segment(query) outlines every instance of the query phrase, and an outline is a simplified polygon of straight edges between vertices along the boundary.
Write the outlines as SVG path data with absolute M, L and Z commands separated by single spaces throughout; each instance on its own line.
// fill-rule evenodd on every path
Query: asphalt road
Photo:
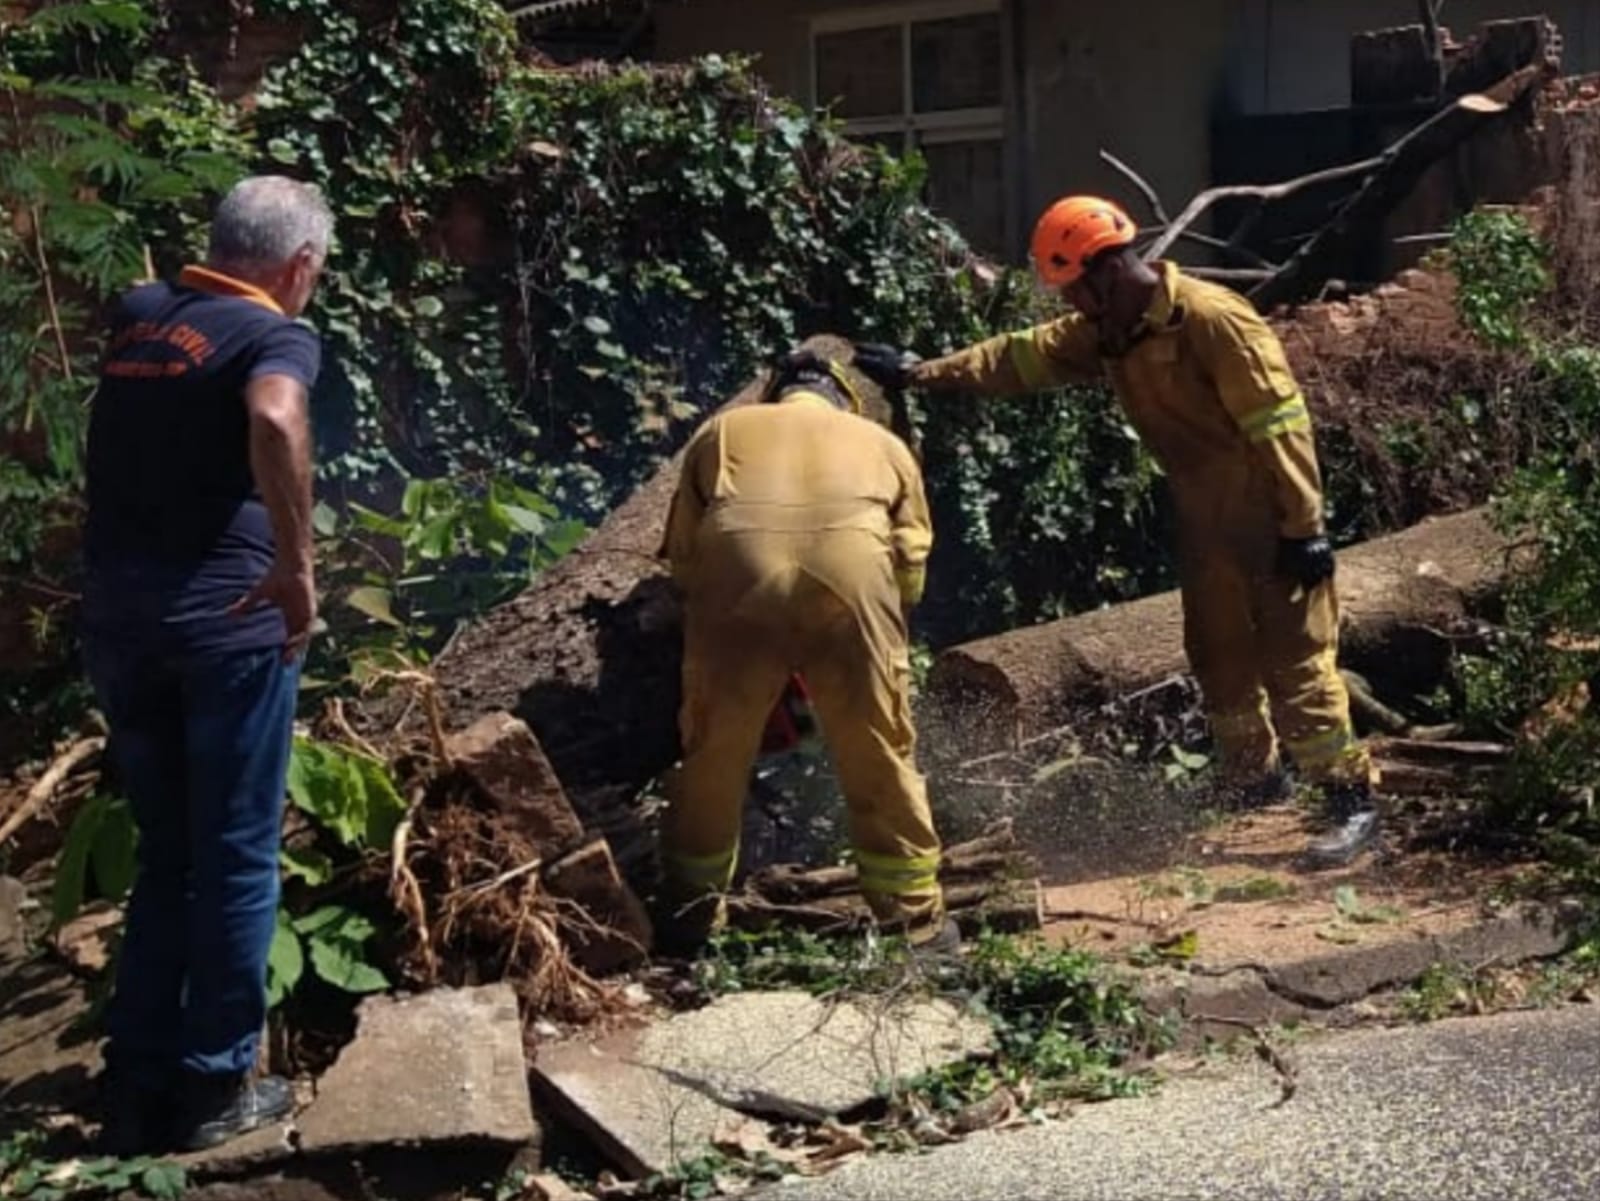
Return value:
M 848 1164 L 832 1175 L 762 1191 L 763 1201 L 971 1201 L 991 1198 L 1090 1201 L 1224 1198 L 1245 1201 L 1352 1201 L 1369 1198 L 1466 1201 L 1593 1199 L 1600 1196 L 1600 1005 L 1327 1035 L 1288 1050 L 1300 1079 L 1296 1096 L 1280 1108 L 1277 1079 L 1258 1063 L 1231 1063 L 1214 1076 L 1171 1080 L 1152 1096 L 1085 1107 L 1060 1123 L 980 1136 L 917 1156 L 877 1156 Z

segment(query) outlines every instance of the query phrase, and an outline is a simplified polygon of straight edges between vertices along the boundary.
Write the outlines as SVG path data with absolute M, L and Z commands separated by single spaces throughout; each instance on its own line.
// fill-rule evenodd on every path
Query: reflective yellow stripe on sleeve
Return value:
M 1301 393 L 1279 403 L 1256 410 L 1238 419 L 1238 426 L 1251 443 L 1263 442 L 1287 433 L 1307 431 L 1311 428 L 1309 411 Z
M 1049 359 L 1039 347 L 1034 330 L 1028 329 L 1007 335 L 1007 353 L 1025 388 L 1042 389 L 1051 386 L 1052 377 Z

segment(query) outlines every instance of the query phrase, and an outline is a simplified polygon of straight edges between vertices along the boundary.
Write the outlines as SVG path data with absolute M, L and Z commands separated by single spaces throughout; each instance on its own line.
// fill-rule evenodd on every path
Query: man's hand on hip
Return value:
M 235 616 L 242 616 L 266 605 L 276 606 L 283 614 L 287 630 L 284 657 L 285 663 L 292 662 L 305 651 L 313 632 L 317 611 L 313 571 L 310 566 L 274 561 L 272 566 L 250 591 L 231 606 L 228 613 Z

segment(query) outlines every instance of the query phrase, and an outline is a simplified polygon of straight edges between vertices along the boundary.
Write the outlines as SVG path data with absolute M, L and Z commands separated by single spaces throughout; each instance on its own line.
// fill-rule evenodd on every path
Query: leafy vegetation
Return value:
M 36 1131 L 20 1131 L 0 1140 L 0 1196 L 17 1201 L 56 1201 L 130 1194 L 158 1201 L 179 1201 L 187 1187 L 187 1173 L 181 1165 L 147 1156 L 120 1160 L 108 1157 L 56 1160 L 44 1154 L 44 1137 Z
M 303 821 L 293 830 L 280 856 L 285 889 L 269 954 L 267 987 L 269 1006 L 278 1007 L 310 976 L 343 993 L 358 994 L 386 990 L 391 983 L 376 962 L 377 922 L 350 904 L 336 898 L 358 884 L 367 856 L 387 850 L 406 809 L 386 763 L 334 744 L 297 737 L 291 757 L 288 788 L 292 806 Z M 97 794 L 80 808 L 68 831 L 58 860 L 51 909 L 53 927 L 71 920 L 94 896 L 120 904 L 132 887 L 136 870 L 137 832 L 125 799 Z
M 1600 350 L 1541 313 L 1540 303 L 1555 281 L 1548 250 L 1517 216 L 1480 212 L 1462 222 L 1452 249 L 1464 321 L 1488 341 L 1517 350 L 1550 417 L 1542 450 L 1513 479 L 1497 503 L 1497 521 L 1520 550 L 1505 602 L 1505 615 L 1486 653 L 1465 658 L 1457 667 L 1466 720 L 1479 732 L 1513 740 L 1517 749 L 1508 781 L 1485 800 L 1485 817 L 1496 825 L 1537 835 L 1574 879 L 1600 883 L 1600 817 L 1593 804 L 1600 753 L 1600 721 L 1589 702 L 1600 669 L 1600 483 L 1593 430 L 1600 427 Z

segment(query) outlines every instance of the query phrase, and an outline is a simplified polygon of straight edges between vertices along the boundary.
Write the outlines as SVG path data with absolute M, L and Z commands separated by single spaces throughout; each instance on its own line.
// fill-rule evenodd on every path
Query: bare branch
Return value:
M 1216 282 L 1229 283 L 1247 283 L 1258 284 L 1271 279 L 1277 274 L 1276 270 L 1261 268 L 1226 268 L 1185 266 L 1183 270 L 1184 274 Z
M 1197 195 L 1144 255 L 1147 261 L 1163 257 L 1183 233 L 1209 209 L 1219 201 L 1237 198 L 1249 198 L 1267 202 L 1281 199 L 1304 189 L 1370 173 L 1385 164 L 1385 157 L 1380 156 L 1345 165 L 1327 169 L 1270 185 L 1231 185 L 1209 189 Z
M 1443 39 L 1439 18 L 1443 5 L 1443 0 L 1417 0 L 1424 31 L 1425 44 L 1436 71 L 1435 96 L 1443 96 L 1446 74 Z
M 1171 220 L 1155 188 L 1132 168 L 1108 151 L 1102 148 L 1099 153 L 1102 160 L 1125 177 L 1139 190 L 1146 200 L 1156 220 L 1163 225 L 1169 225 Z
M 1190 229 L 1183 231 L 1180 236 L 1181 240 L 1210 248 L 1231 256 L 1248 267 L 1264 269 L 1270 272 L 1278 269 L 1280 265 L 1263 257 L 1247 247 L 1235 244 L 1234 238 L 1222 239 Z M 1142 232 L 1154 238 L 1165 232 L 1166 226 L 1156 226 Z

